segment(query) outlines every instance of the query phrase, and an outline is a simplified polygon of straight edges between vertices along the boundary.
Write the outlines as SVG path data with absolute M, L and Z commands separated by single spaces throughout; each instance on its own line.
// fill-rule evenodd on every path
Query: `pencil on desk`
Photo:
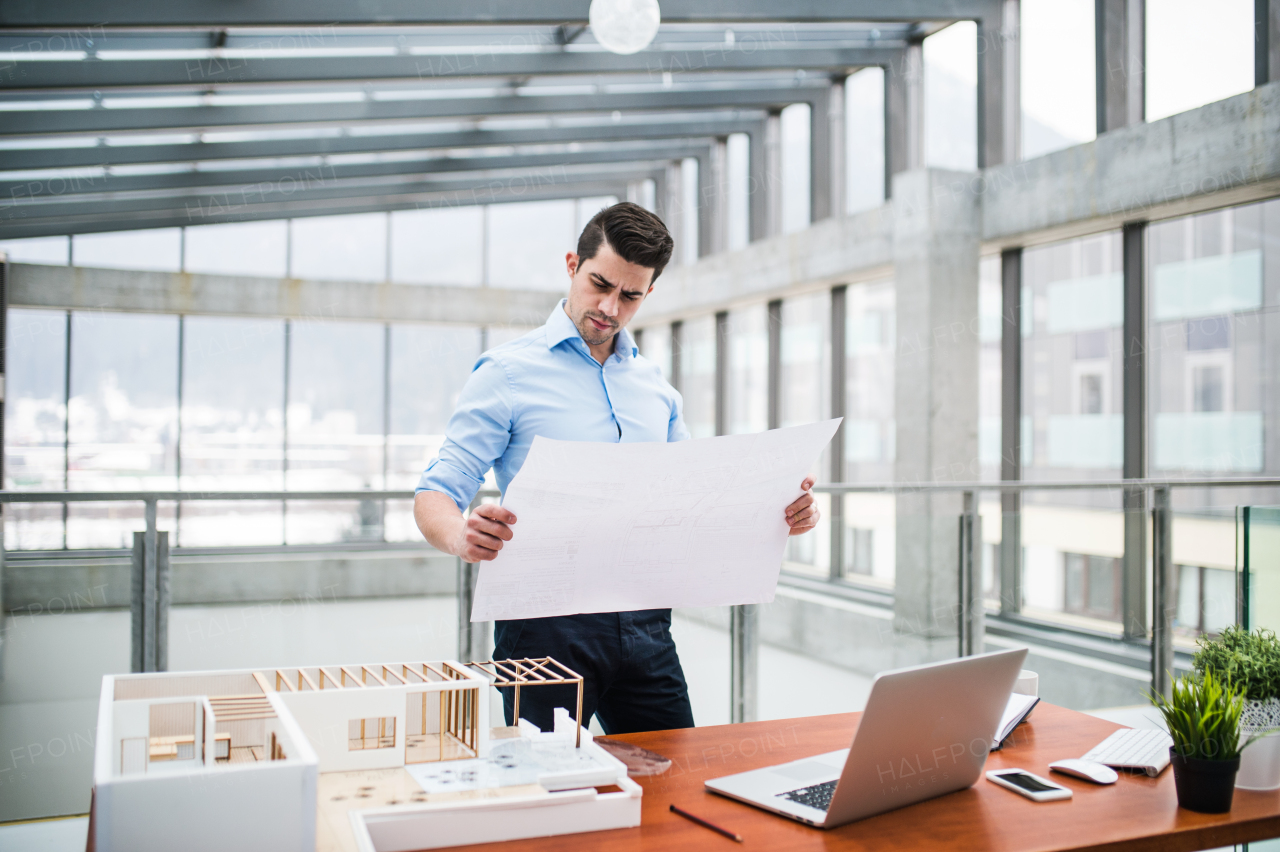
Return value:
M 742 843 L 744 839 L 739 835 L 729 831 L 682 809 L 673 804 L 669 806 L 670 811 L 682 816 L 693 822 L 718 833 L 737 842 Z

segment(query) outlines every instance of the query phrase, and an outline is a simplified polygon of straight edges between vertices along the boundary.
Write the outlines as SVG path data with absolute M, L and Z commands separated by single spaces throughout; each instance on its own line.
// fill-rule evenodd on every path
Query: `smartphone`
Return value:
M 1072 790 L 1021 769 L 1005 769 L 987 772 L 986 776 L 988 780 L 1034 801 L 1039 802 L 1053 801 L 1072 798 Z

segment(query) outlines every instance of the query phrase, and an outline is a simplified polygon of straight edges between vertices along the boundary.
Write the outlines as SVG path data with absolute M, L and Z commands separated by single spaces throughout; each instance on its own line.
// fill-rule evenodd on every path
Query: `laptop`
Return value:
M 711 791 L 817 827 L 830 828 L 967 788 L 977 782 L 1027 651 L 1016 649 L 891 671 L 877 675 L 850 748 L 704 782 Z

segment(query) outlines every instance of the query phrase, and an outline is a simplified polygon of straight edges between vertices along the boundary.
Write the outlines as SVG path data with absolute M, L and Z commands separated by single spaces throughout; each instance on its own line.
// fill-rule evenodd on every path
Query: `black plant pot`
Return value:
M 1170 748 L 1170 757 L 1174 775 L 1178 803 L 1181 808 L 1203 813 L 1225 813 L 1231 809 L 1236 776 L 1240 763 L 1239 756 L 1230 760 L 1211 760 L 1183 757 Z

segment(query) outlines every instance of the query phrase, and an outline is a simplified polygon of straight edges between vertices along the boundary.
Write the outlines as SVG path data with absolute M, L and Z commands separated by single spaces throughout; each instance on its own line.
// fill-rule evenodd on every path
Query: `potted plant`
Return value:
M 1233 626 L 1225 629 L 1216 641 L 1201 637 L 1193 662 L 1196 672 L 1213 672 L 1219 679 L 1228 681 L 1244 693 L 1245 705 L 1241 718 L 1242 735 L 1252 743 L 1242 753 L 1236 787 L 1258 791 L 1280 789 L 1280 642 L 1272 630 L 1259 629 L 1251 632 Z
M 1243 694 L 1218 678 L 1210 670 L 1200 674 L 1182 676 L 1173 683 L 1171 697 L 1167 699 L 1162 695 L 1152 694 L 1150 699 L 1163 716 L 1173 741 L 1170 754 L 1179 806 L 1202 813 L 1222 813 L 1230 810 L 1236 777 L 1240 762 L 1239 719 L 1244 707 Z

